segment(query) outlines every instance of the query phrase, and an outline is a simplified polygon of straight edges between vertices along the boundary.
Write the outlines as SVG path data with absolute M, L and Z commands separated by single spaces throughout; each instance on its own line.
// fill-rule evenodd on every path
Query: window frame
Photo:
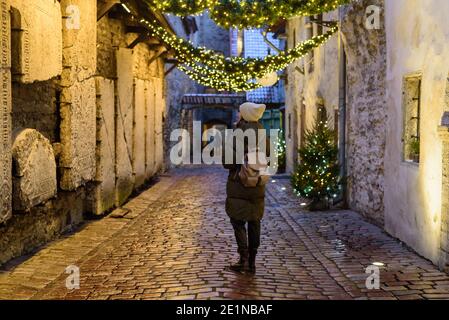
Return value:
M 409 73 L 403 76 L 402 85 L 402 101 L 401 105 L 402 111 L 402 122 L 401 145 L 401 157 L 403 163 L 412 165 L 419 166 L 421 161 L 421 142 L 422 108 L 422 101 L 423 93 L 422 95 L 423 81 L 423 73 L 420 71 L 416 71 L 418 72 Z M 417 100 L 417 116 L 409 119 L 409 115 L 407 101 L 407 84 L 413 80 L 418 81 L 417 97 L 412 98 L 413 100 Z M 420 152 L 416 155 L 418 155 L 418 160 L 413 159 L 406 154 L 406 143 L 412 138 L 417 138 L 420 148 Z M 410 121 L 417 120 L 416 129 L 416 136 L 406 138 Z

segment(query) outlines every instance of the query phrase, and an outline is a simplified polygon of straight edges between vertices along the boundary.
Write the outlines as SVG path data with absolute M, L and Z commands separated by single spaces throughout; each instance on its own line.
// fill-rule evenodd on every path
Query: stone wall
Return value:
M 43 81 L 48 80 L 60 74 L 62 70 L 62 33 L 61 35 L 62 21 L 60 2 L 52 0 L 37 0 L 33 1 L 25 0 L 11 0 L 12 53 L 12 67 L 13 79 L 25 83 L 31 83 L 35 81 Z
M 166 107 L 163 57 L 153 59 L 160 48 L 151 47 L 145 41 L 127 49 L 139 34 L 127 32 L 126 23 L 130 19 L 120 5 L 115 7 L 97 23 L 97 0 L 39 0 L 27 1 L 13 0 L 13 23 L 23 27 L 16 29 L 10 49 L 10 1 L 0 0 L 2 93 L 0 151 L 0 264 L 28 252 L 68 231 L 72 230 L 92 215 L 102 215 L 127 201 L 130 195 L 163 169 L 163 123 Z M 15 54 L 13 68 L 15 77 L 11 79 L 11 51 Z M 119 61 L 121 52 L 126 52 L 126 59 Z M 48 23 L 43 24 L 42 16 L 48 17 Z
M 28 210 L 56 196 L 57 192 L 57 186 L 56 163 L 53 149 L 48 139 L 36 130 L 32 129 L 19 129 L 14 131 L 12 152 L 13 162 L 13 198 L 14 210 L 21 211 Z
M 442 251 L 447 250 L 447 244 L 444 235 L 447 229 L 447 212 L 444 208 L 447 201 L 445 190 L 447 182 L 447 163 L 446 137 L 440 135 L 439 130 L 444 112 L 448 111 L 446 102 L 449 68 L 448 58 L 449 54 L 449 33 L 447 25 L 447 12 L 449 12 L 449 2 L 442 0 L 385 0 L 387 39 L 387 69 L 386 84 L 388 123 L 386 128 L 387 136 L 385 158 L 385 194 L 384 198 L 385 210 L 385 226 L 388 232 L 405 242 L 422 255 L 436 263 L 440 262 Z M 422 78 L 420 97 L 421 101 L 420 124 L 420 148 L 419 164 L 405 161 L 402 151 L 404 147 L 402 140 L 404 135 L 404 108 L 407 97 L 403 95 L 404 89 L 404 78 L 411 75 L 418 75 Z
M 314 49 L 313 55 L 309 55 L 296 61 L 287 68 L 288 81 L 286 87 L 286 117 L 285 121 L 286 129 L 287 157 L 287 171 L 291 172 L 294 168 L 298 160 L 298 149 L 303 142 L 304 134 L 305 131 L 312 128 L 317 115 L 318 106 L 325 106 L 328 113 L 331 126 L 335 126 L 335 110 L 338 110 L 338 36 L 334 35 L 324 46 Z M 288 43 L 288 47 L 292 48 L 304 41 L 310 38 L 311 34 L 317 34 L 318 30 L 316 25 L 308 23 L 306 19 L 297 17 L 288 20 L 287 25 Z M 329 21 L 338 19 L 338 12 L 332 12 L 324 15 L 323 19 Z
M 444 112 L 441 125 L 439 128 L 439 134 L 442 141 L 442 176 L 441 209 L 441 231 L 440 240 L 439 267 L 449 273 L 449 73 L 447 77 L 445 96 Z
M 10 25 L 9 4 L 9 0 L 0 0 L 0 33 L 1 59 L 0 63 L 1 85 L 0 127 L 0 215 L 0 224 L 8 220 L 12 214 L 12 182 L 11 173 L 12 169 L 11 146 L 11 84 L 11 74 L 10 69 L 11 65 L 10 42 Z
M 115 206 L 116 182 L 116 174 L 115 170 L 116 160 L 115 135 L 116 137 L 115 120 L 115 85 L 114 81 L 98 76 L 96 80 L 97 104 L 96 102 L 97 112 L 97 127 L 96 138 L 97 136 L 96 173 L 95 178 L 96 184 L 93 191 L 92 207 L 91 209 L 93 213 L 99 215 L 109 210 Z
M 4 225 L 0 226 L 0 265 L 16 257 L 29 253 L 48 242 L 56 239 L 66 232 L 72 231 L 84 221 L 83 215 L 86 198 L 86 193 L 83 187 L 76 192 L 70 192 L 58 191 L 58 199 L 53 199 L 41 205 L 34 207 L 28 211 L 19 213 L 15 212 L 11 218 Z
M 386 41 L 384 24 L 377 30 L 368 30 L 365 26 L 366 8 L 370 5 L 379 5 L 382 13 L 381 20 L 384 20 L 383 1 L 359 1 L 343 8 L 341 18 L 337 11 L 324 14 L 323 21 L 341 20 L 341 29 L 344 47 L 347 55 L 347 144 L 348 200 L 350 208 L 360 212 L 378 224 L 384 226 L 384 161 L 387 117 L 385 92 L 386 68 Z M 334 36 L 324 45 L 314 50 L 313 55 L 309 55 L 288 67 L 288 74 L 286 119 L 287 153 L 288 161 L 287 170 L 292 170 L 296 161 L 297 147 L 301 145 L 304 133 L 313 124 L 318 105 L 324 105 L 328 112 L 331 123 L 341 133 L 342 128 L 338 128 L 339 78 L 338 36 Z M 295 18 L 288 21 L 287 28 L 289 49 L 317 32 L 317 24 L 308 24 L 306 18 Z
M 12 111 L 12 116 L 13 128 L 32 128 L 37 130 L 53 143 L 60 142 L 60 113 L 59 115 L 61 91 L 58 84 L 58 80 L 55 78 L 47 81 L 38 81 L 31 84 L 27 84 L 19 82 L 12 82 L 12 98 L 14 102 L 14 107 Z
M 386 41 L 384 21 L 384 0 L 362 0 L 345 8 L 342 23 L 342 30 L 347 60 L 347 155 L 348 189 L 349 204 L 350 208 L 362 213 L 381 226 L 384 226 L 384 165 L 387 117 L 385 90 L 386 70 Z M 381 9 L 381 18 L 382 24 L 379 29 L 370 30 L 364 27 L 366 20 L 365 16 L 366 8 L 370 5 L 378 5 Z
M 165 159 L 165 167 L 170 168 L 173 166 L 170 160 L 170 150 L 177 142 L 170 142 L 170 135 L 173 130 L 181 128 L 182 115 L 182 106 L 181 101 L 183 96 L 187 94 L 203 92 L 204 88 L 191 80 L 187 75 L 175 68 L 166 77 L 165 84 L 167 91 L 166 109 L 167 111 L 164 133 L 165 149 L 164 155 Z M 186 30 L 180 20 L 173 17 L 168 17 L 170 24 L 177 34 L 182 37 L 191 41 L 194 45 L 198 45 L 199 41 L 200 33 L 199 31 L 193 34 L 188 35 Z M 200 18 L 195 18 L 198 25 Z M 165 68 L 171 68 L 170 64 Z
M 143 41 L 132 48 L 127 48 L 140 34 L 126 32 L 126 25 L 122 20 L 105 16 L 98 23 L 98 42 L 97 73 L 105 81 L 111 81 L 114 87 L 115 105 L 114 126 L 108 130 L 108 135 L 114 135 L 115 146 L 114 161 L 114 173 L 112 166 L 108 171 L 116 177 L 115 196 L 115 205 L 122 205 L 133 192 L 156 174 L 164 169 L 161 157 L 163 153 L 163 139 L 162 135 L 163 121 L 165 117 L 165 89 L 162 84 L 164 79 L 164 62 L 162 58 L 152 59 L 162 49 L 157 46 L 151 47 Z M 96 192 L 100 198 L 103 189 L 101 181 L 97 181 Z M 107 207 L 107 204 L 96 203 L 93 208 Z
M 420 1 L 416 0 L 362 0 L 342 8 L 340 20 L 342 36 L 347 58 L 347 141 L 348 198 L 350 208 L 363 214 L 391 234 L 405 242 L 419 253 L 447 270 L 449 257 L 448 190 L 448 112 L 449 37 L 446 20 L 449 6 L 445 0 Z M 326 77 L 321 66 L 316 66 L 312 77 L 297 72 L 297 67 L 302 68 L 302 63 L 296 63 L 288 68 L 287 113 L 297 117 L 296 129 L 301 128 L 302 121 L 300 109 L 303 101 L 308 112 L 316 94 L 323 84 L 328 86 L 323 95 L 324 100 L 335 101 L 336 95 L 332 85 L 339 71 L 333 63 L 337 58 L 332 41 L 314 52 L 316 58 L 324 52 L 326 67 L 330 72 Z M 412 76 L 421 78 L 419 126 L 413 123 L 413 132 L 419 127 L 420 154 L 418 163 L 416 158 L 410 161 L 404 155 L 404 134 L 411 135 L 404 126 L 405 120 L 410 121 L 411 116 L 404 109 L 410 99 L 404 79 Z M 373 4 L 380 9 L 380 24 L 378 29 L 366 28 L 367 10 Z M 301 22 L 298 17 L 288 22 L 289 47 L 293 45 L 293 35 L 301 37 Z M 295 162 L 289 152 L 290 165 Z M 416 105 L 412 117 L 416 118 Z
M 182 106 L 181 101 L 184 94 L 205 93 L 205 88 L 193 81 L 181 71 L 174 69 L 167 75 L 165 83 L 167 92 L 166 97 L 167 110 L 164 133 L 165 149 L 165 164 L 168 168 L 172 166 L 169 158 L 170 148 L 177 142 L 170 142 L 170 133 L 175 129 L 183 128 L 182 119 Z M 177 34 L 191 41 L 197 47 L 202 46 L 218 52 L 227 56 L 230 56 L 230 36 L 229 31 L 218 26 L 212 21 L 206 13 L 195 18 L 199 30 L 192 34 L 187 34 L 181 21 L 173 17 L 168 17 L 170 24 Z
M 95 81 L 94 77 L 96 70 L 96 51 L 97 43 L 96 39 L 97 9 L 96 0 L 61 0 L 61 14 L 65 16 L 68 6 L 76 6 L 80 9 L 79 26 L 67 24 L 63 26 L 62 32 L 63 38 L 63 72 L 61 76 L 61 85 L 62 89 L 61 96 L 61 141 L 62 147 L 60 160 L 61 174 L 61 189 L 70 191 L 74 190 L 94 178 L 95 172 L 95 151 L 96 143 L 94 134 L 96 122 L 96 104 Z

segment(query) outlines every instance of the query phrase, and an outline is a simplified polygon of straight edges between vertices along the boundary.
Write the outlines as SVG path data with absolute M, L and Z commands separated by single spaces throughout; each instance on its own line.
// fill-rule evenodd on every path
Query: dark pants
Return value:
M 250 252 L 256 254 L 260 245 L 261 221 L 242 221 L 231 219 L 231 223 L 233 227 L 238 247 L 239 253 Z M 248 224 L 248 233 L 246 228 L 246 224 Z

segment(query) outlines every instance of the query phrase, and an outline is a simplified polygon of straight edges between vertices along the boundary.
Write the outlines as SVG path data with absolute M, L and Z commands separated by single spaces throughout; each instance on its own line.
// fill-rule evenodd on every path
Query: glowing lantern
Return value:
M 258 77 L 257 82 L 264 87 L 267 87 L 275 85 L 278 81 L 279 80 L 277 72 L 272 72 L 261 78 L 259 78 Z

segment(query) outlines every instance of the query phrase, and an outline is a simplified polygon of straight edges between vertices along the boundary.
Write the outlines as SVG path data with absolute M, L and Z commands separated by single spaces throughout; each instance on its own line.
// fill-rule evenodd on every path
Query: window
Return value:
M 419 163 L 420 151 L 420 124 L 421 102 L 421 95 L 422 75 L 413 75 L 405 77 L 403 87 L 403 114 L 404 118 L 403 129 L 403 155 L 404 161 L 416 163 Z

